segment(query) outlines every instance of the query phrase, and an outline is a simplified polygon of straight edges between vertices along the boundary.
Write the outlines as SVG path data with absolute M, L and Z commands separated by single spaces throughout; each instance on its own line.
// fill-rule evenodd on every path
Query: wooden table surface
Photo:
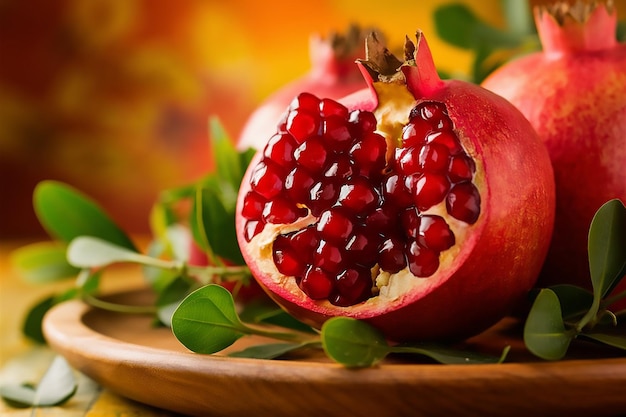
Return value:
M 26 312 L 38 301 L 73 285 L 72 281 L 51 285 L 39 285 L 26 282 L 11 266 L 9 260 L 10 253 L 16 248 L 28 242 L 0 241 L 0 385 L 38 381 L 49 365 L 55 354 L 47 347 L 34 344 L 22 335 L 21 328 Z M 132 401 L 113 393 L 81 374 L 77 372 L 78 390 L 76 395 L 62 406 L 36 409 L 28 408 L 19 409 L 8 406 L 4 401 L 0 401 L 0 416 L 15 417 L 77 417 L 81 416 L 96 417 L 144 416 L 149 417 L 167 417 L 177 415 Z M 104 292 L 136 288 L 141 282 L 138 274 L 126 274 L 123 269 L 107 274 L 107 279 L 102 281 L 102 288 Z

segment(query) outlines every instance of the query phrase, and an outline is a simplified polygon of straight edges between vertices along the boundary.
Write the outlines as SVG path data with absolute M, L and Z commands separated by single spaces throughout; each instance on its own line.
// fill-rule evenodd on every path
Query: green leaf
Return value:
M 574 337 L 572 333 L 566 330 L 563 321 L 561 307 L 557 296 L 554 291 L 547 289 L 541 289 L 532 306 L 526 321 L 524 329 L 524 341 L 530 352 L 539 357 L 548 360 L 558 360 L 564 357 L 571 341 Z
M 521 35 L 528 35 L 536 32 L 532 13 L 532 8 L 528 0 L 502 0 L 502 7 L 504 16 L 506 21 L 506 25 L 510 32 Z
M 228 135 L 217 117 L 211 117 L 209 121 L 210 134 L 213 156 L 215 160 L 216 171 L 217 177 L 226 182 L 235 190 L 239 188 L 245 167 L 242 167 L 239 154 L 233 144 L 233 142 Z
M 389 353 L 390 348 L 382 334 L 375 328 L 362 321 L 346 317 L 335 317 L 326 321 L 322 327 L 321 334 L 323 348 L 329 358 L 347 367 L 368 367 L 374 365 L 383 359 Z
M 588 242 L 589 264 L 594 295 L 598 298 L 602 298 L 609 294 L 626 272 L 626 208 L 620 200 L 614 199 L 604 204 L 596 213 L 592 221 L 589 232 Z
M 208 354 L 218 352 L 231 345 L 247 332 L 246 328 L 237 315 L 233 298 L 229 291 L 218 285 L 208 285 L 193 292 L 183 300 L 172 316 L 172 330 L 177 339 L 185 346 L 193 352 Z
M 400 353 L 407 353 L 416 354 L 428 357 L 442 364 L 450 364 L 454 365 L 465 364 L 493 364 L 502 363 L 510 350 L 510 346 L 507 346 L 500 357 L 480 353 L 463 349 L 459 349 L 452 347 L 425 343 L 423 344 L 412 344 L 395 346 L 391 348 L 391 352 Z
M 616 34 L 616 39 L 620 42 L 626 42 L 626 21 L 620 20 L 617 25 Z
M 626 350 L 626 335 L 607 334 L 601 333 L 585 333 L 585 334 L 580 335 L 584 337 L 606 345 L 614 347 L 619 349 Z
M 94 236 L 132 250 L 136 250 L 135 246 L 130 239 L 100 207 L 92 200 L 68 185 L 54 181 L 43 181 L 38 184 L 34 191 L 34 207 L 38 218 L 46 230 L 53 236 L 67 243 L 79 236 Z
M 25 407 L 48 407 L 60 405 L 64 403 L 74 395 L 77 389 L 77 384 L 71 368 L 64 358 L 60 356 L 56 356 L 51 365 L 46 372 L 37 386 L 33 387 L 27 384 L 15 385 L 5 385 L 0 388 L 0 393 L 5 400 L 14 406 Z
M 219 194 L 210 188 L 199 188 L 197 194 L 193 207 L 192 218 L 196 221 L 192 223 L 192 230 L 195 240 L 200 243 L 201 248 L 205 250 L 210 250 L 216 255 L 240 265 L 244 263 L 239 247 L 235 227 L 235 219 L 234 214 L 228 212 L 224 206 Z
M 441 39 L 455 46 L 465 49 L 469 49 L 473 48 L 472 35 L 475 27 L 480 24 L 480 21 L 470 8 L 462 4 L 453 3 L 437 8 L 434 13 L 434 21 L 437 34 Z
M 68 263 L 66 257 L 66 245 L 59 242 L 40 242 L 20 247 L 11 253 L 10 262 L 27 281 L 42 284 L 54 282 L 76 276 L 79 270 Z
M 436 32 L 441 39 L 457 47 L 464 49 L 475 49 L 479 47 L 490 51 L 497 48 L 510 48 L 518 46 L 522 41 L 520 35 L 516 33 L 502 31 L 482 21 L 468 6 L 457 3 L 453 3 L 438 7 L 434 13 L 434 21 Z
M 45 344 L 47 343 L 43 333 L 42 326 L 43 317 L 55 304 L 56 296 L 49 296 L 39 301 L 33 306 L 29 310 L 24 320 L 22 328 L 22 333 L 31 340 L 40 344 Z
M 561 284 L 550 287 L 550 289 L 558 296 L 562 312 L 562 316 L 565 320 L 579 317 L 589 310 L 593 302 L 593 295 L 590 291 L 574 285 Z
M 233 357 L 259 359 L 273 359 L 278 358 L 286 354 L 302 348 L 305 345 L 298 343 L 270 343 L 272 344 L 255 345 L 242 350 L 230 353 L 228 356 Z
M 178 277 L 173 280 L 164 288 L 160 292 L 155 303 L 158 309 L 157 314 L 161 323 L 171 327 L 171 319 L 175 310 L 190 292 L 194 285 L 190 280 L 182 277 Z
M 74 266 L 82 268 L 97 268 L 107 266 L 114 263 L 126 262 L 151 263 L 153 258 L 138 253 L 124 247 L 113 244 L 108 241 L 97 238 L 85 236 L 81 236 L 76 238 L 70 242 L 67 252 L 67 260 Z

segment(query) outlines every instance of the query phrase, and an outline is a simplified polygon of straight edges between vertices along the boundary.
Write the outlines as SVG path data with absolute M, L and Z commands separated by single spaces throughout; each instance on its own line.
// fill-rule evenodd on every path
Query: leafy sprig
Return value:
M 322 327 L 319 333 L 273 325 L 269 326 L 253 325 L 243 322 L 237 313 L 232 294 L 219 285 L 208 285 L 195 291 L 184 300 L 173 314 L 172 325 L 173 333 L 182 344 L 194 352 L 205 354 L 217 353 L 232 345 L 243 336 L 255 335 L 278 340 L 282 343 L 261 344 L 230 353 L 229 356 L 262 359 L 272 359 L 286 355 L 297 350 L 322 348 L 329 358 L 347 367 L 368 367 L 376 365 L 388 355 L 394 353 L 399 353 L 424 356 L 443 364 L 466 364 L 499 363 L 503 361 L 508 351 L 507 347 L 500 358 L 442 345 L 428 344 L 412 344 L 390 345 L 381 333 L 366 322 L 345 317 L 336 317 L 328 320 Z
M 564 358 L 573 339 L 582 338 L 626 350 L 626 327 L 617 317 L 624 315 L 626 311 L 613 312 L 612 308 L 621 300 L 626 300 L 626 289 L 616 293 L 616 288 L 626 275 L 626 208 L 620 200 L 615 199 L 604 204 L 595 214 L 590 227 L 588 241 L 588 251 L 592 291 L 574 285 L 561 285 L 539 290 L 530 311 L 524 327 L 524 340 L 527 347 L 536 356 L 549 360 L 556 360 Z
M 24 334 L 36 342 L 45 343 L 41 330 L 41 321 L 47 310 L 60 302 L 73 298 L 82 298 L 88 303 L 120 311 L 137 312 L 133 306 L 114 306 L 97 299 L 100 277 L 110 264 L 117 263 L 136 263 L 142 266 L 146 280 L 158 294 L 157 309 L 159 317 L 166 320 L 180 300 L 199 285 L 237 279 L 244 285 L 250 281 L 250 274 L 241 257 L 234 230 L 236 195 L 244 173 L 253 154 L 253 150 L 237 151 L 217 119 L 211 119 L 210 124 L 213 152 L 217 156 L 214 171 L 195 182 L 178 188 L 163 191 L 151 214 L 151 224 L 154 237 L 145 254 L 125 231 L 121 229 L 98 203 L 75 188 L 57 181 L 43 181 L 36 186 L 33 197 L 35 211 L 40 222 L 52 239 L 18 248 L 11 255 L 11 262 L 25 279 L 40 284 L 73 280 L 75 285 L 64 293 L 51 295 L 37 302 L 30 310 L 24 322 Z M 188 265 L 191 238 L 207 255 L 211 265 L 206 266 Z M 178 207 L 190 204 L 194 208 L 186 212 Z M 228 259 L 229 265 L 225 265 L 224 259 Z

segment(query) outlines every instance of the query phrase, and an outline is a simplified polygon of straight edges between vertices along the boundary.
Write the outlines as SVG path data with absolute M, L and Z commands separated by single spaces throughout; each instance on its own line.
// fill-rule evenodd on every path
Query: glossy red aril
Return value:
M 442 81 L 438 78 L 425 40 L 419 32 L 417 47 L 408 40 L 406 64 L 396 59 L 372 35 L 368 39 L 368 51 L 373 55 L 359 64 L 371 88 L 336 102 L 303 92 L 289 105 L 285 124 L 278 122 L 277 135 L 291 136 L 298 145 L 291 156 L 260 149 L 250 167 L 240 189 L 237 223 L 240 247 L 254 275 L 271 297 L 297 317 L 317 327 L 331 316 L 346 315 L 369 321 L 394 340 L 459 338 L 473 334 L 498 320 L 518 302 L 533 285 L 549 242 L 553 218 L 553 181 L 548 155 L 525 118 L 505 100 L 479 87 L 458 81 Z
M 548 148 L 554 169 L 557 199 L 554 236 L 539 283 L 542 286 L 564 283 L 590 287 L 587 247 L 588 230 L 594 214 L 606 201 L 616 198 L 626 202 L 626 45 L 616 41 L 617 12 L 612 2 L 578 2 L 572 5 L 562 2 L 535 9 L 535 20 L 543 50 L 513 61 L 499 69 L 484 81 L 484 86 L 508 99 L 526 116 Z M 626 290 L 626 280 L 622 288 Z

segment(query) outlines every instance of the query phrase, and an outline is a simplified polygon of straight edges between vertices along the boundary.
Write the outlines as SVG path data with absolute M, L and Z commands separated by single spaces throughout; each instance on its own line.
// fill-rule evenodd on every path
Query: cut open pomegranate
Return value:
M 469 83 L 439 80 L 423 36 L 418 32 L 418 48 L 408 40 L 406 61 L 398 61 L 372 36 L 368 38 L 368 59 L 359 64 L 371 88 L 336 102 L 304 92 L 295 97 L 266 147 L 256 154 L 240 190 L 237 223 L 240 244 L 247 263 L 268 294 L 295 316 L 317 327 L 331 316 L 344 315 L 369 321 L 393 340 L 460 338 L 473 334 L 498 320 L 518 302 L 533 285 L 549 243 L 553 220 L 554 186 L 547 152 L 526 120 L 507 101 Z
M 252 174 L 250 188 L 243 201 L 247 232 L 245 239 L 249 242 L 269 224 L 288 224 L 300 220 L 307 222 L 306 229 L 281 234 L 271 250 L 278 272 L 293 277 L 303 291 L 313 299 L 325 299 L 339 306 L 355 305 L 372 297 L 378 290 L 372 278 L 372 268 L 378 266 L 382 273 L 397 273 L 406 268 L 417 277 L 429 277 L 438 270 L 441 254 L 454 245 L 455 235 L 443 216 L 436 214 L 441 210 L 465 224 L 474 224 L 480 214 L 480 194 L 472 181 L 476 165 L 459 142 L 444 103 L 432 101 L 421 102 L 414 107 L 401 139 L 391 153 L 393 157 L 387 162 L 388 146 L 384 136 L 374 131 L 375 125 L 362 121 L 376 118 L 372 112 L 349 111 L 344 105 L 327 99 L 321 100 L 308 93 L 301 93 L 291 104 L 284 129 L 271 140 Z M 384 220 L 374 224 L 383 207 L 386 211 Z M 276 148 L 293 150 L 287 154 L 283 150 L 276 155 Z

